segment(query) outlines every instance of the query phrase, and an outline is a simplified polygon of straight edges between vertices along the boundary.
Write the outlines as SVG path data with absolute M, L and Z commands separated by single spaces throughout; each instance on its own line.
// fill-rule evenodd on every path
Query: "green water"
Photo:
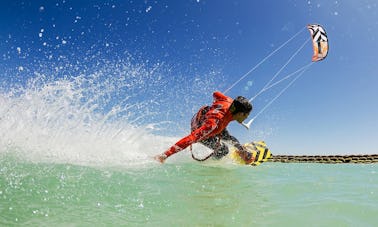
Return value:
M 378 164 L 367 165 L 347 164 L 338 165 L 316 164 L 293 164 L 265 163 L 257 167 L 229 165 L 223 166 L 209 166 L 190 161 L 183 163 L 152 164 L 147 167 L 129 168 L 115 167 L 91 167 L 49 163 L 31 163 L 4 157 L 0 160 L 0 226 L 7 226 L 378 226 Z

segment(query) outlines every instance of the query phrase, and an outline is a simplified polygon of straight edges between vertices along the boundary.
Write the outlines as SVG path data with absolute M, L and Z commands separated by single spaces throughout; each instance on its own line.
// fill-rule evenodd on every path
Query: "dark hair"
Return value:
M 233 101 L 231 105 L 231 109 L 233 114 L 236 114 L 240 112 L 245 113 L 250 113 L 252 109 L 253 108 L 251 103 L 250 103 L 248 99 L 242 96 L 237 96 Z

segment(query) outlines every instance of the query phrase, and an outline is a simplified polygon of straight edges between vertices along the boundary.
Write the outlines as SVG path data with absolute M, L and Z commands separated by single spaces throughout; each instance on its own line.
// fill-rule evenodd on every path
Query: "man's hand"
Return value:
M 237 152 L 240 157 L 245 161 L 245 164 L 249 164 L 253 162 L 255 159 L 252 154 L 253 153 L 251 153 L 247 151 L 243 148 L 244 149 L 239 149 Z
M 160 154 L 156 156 L 155 155 L 154 159 L 161 163 L 165 163 L 163 162 L 167 159 L 167 155 L 163 154 Z

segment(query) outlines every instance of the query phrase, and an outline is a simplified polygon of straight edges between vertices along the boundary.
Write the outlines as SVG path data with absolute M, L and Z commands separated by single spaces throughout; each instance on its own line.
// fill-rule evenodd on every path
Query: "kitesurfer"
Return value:
M 193 117 L 191 123 L 191 133 L 180 140 L 162 154 L 155 156 L 156 160 L 162 163 L 170 156 L 186 148 L 194 143 L 199 142 L 213 150 L 212 157 L 215 159 L 220 159 L 229 153 L 227 145 L 221 141 L 223 140 L 230 141 L 238 150 L 237 152 L 247 165 L 248 164 L 254 161 L 252 154 L 245 149 L 234 136 L 230 135 L 226 128 L 230 122 L 235 120 L 241 124 L 249 115 L 252 110 L 252 105 L 245 97 L 239 96 L 237 98 L 233 99 L 217 91 L 213 93 L 214 100 L 211 106 L 203 106 Z

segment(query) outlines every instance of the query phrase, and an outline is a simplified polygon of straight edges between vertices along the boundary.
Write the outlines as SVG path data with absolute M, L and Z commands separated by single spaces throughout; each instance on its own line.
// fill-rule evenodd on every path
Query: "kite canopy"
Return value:
M 312 59 L 313 62 L 320 61 L 327 57 L 328 50 L 329 46 L 328 45 L 328 40 L 327 35 L 324 29 L 321 25 L 315 24 L 310 24 L 308 25 L 307 26 L 308 30 L 310 31 L 313 42 L 313 49 L 314 53 Z

